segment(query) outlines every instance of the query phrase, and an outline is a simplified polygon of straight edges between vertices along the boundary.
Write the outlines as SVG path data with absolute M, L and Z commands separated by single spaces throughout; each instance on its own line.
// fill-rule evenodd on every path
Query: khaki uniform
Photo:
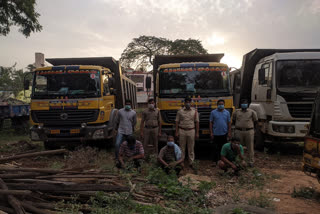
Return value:
M 177 112 L 176 121 L 177 123 L 178 121 L 179 129 L 179 142 L 182 154 L 182 158 L 185 158 L 185 154 L 186 146 L 188 147 L 188 151 L 189 163 L 192 164 L 195 158 L 194 152 L 195 136 L 195 128 L 196 122 L 199 122 L 199 119 L 198 112 L 194 109 L 187 110 L 186 108 L 182 108 Z
M 142 114 L 142 118 L 141 122 L 144 122 L 144 127 L 143 132 L 144 134 L 143 145 L 145 149 L 148 153 L 148 146 L 152 145 L 154 154 L 158 154 L 158 142 L 159 126 L 159 122 L 161 118 L 159 109 L 156 109 L 156 108 L 152 110 L 148 108 L 149 109 L 145 109 Z
M 246 112 L 241 109 L 237 109 L 233 115 L 233 121 L 235 121 L 235 126 L 237 134 L 238 135 L 240 139 L 240 143 L 248 148 L 250 162 L 253 163 L 254 161 L 254 122 L 258 121 L 258 119 L 257 115 L 255 111 L 251 109 L 246 109 Z

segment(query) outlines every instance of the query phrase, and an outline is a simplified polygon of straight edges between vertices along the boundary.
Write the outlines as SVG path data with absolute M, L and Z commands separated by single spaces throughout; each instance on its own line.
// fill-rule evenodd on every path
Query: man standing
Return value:
M 118 160 L 119 149 L 122 142 L 129 136 L 133 134 L 135 125 L 136 125 L 137 120 L 136 119 L 136 113 L 135 111 L 131 109 L 132 104 L 131 100 L 126 100 L 125 103 L 125 107 L 119 110 L 117 115 L 116 118 L 116 127 L 117 133 L 115 147 L 115 152 L 116 160 Z
M 227 171 L 227 169 L 231 167 L 234 171 L 237 174 L 240 169 L 246 167 L 246 164 L 244 160 L 244 153 L 242 145 L 239 145 L 239 139 L 235 138 L 232 138 L 230 143 L 228 143 L 224 144 L 221 150 L 221 160 L 219 160 L 218 164 L 219 168 L 225 171 Z
M 125 162 L 130 163 L 128 162 L 133 162 L 133 163 L 137 169 L 139 166 L 140 168 L 142 159 L 144 159 L 144 151 L 143 146 L 141 142 L 136 140 L 134 136 L 131 135 L 127 137 L 127 140 L 122 143 L 120 147 L 119 156 L 119 168 L 125 168 Z
M 185 159 L 185 155 L 186 145 L 188 148 L 189 166 L 192 167 L 195 158 L 194 151 L 195 137 L 198 138 L 199 136 L 199 119 L 198 112 L 194 109 L 191 108 L 191 99 L 192 98 L 189 97 L 185 98 L 185 107 L 181 109 L 177 112 L 176 121 L 176 137 L 179 137 L 179 143 L 181 148 L 182 154 L 182 158 Z
M 254 161 L 254 127 L 256 124 L 258 120 L 257 115 L 255 111 L 251 109 L 248 109 L 248 102 L 246 99 L 242 99 L 244 100 L 241 100 L 241 109 L 237 109 L 233 115 L 233 123 L 235 123 L 235 127 L 238 135 L 240 139 L 240 143 L 248 148 L 249 156 L 249 165 L 253 167 Z
M 167 174 L 169 173 L 171 169 L 174 169 L 175 171 L 178 176 L 182 168 L 181 163 L 182 165 L 183 160 L 181 152 L 181 150 L 178 145 L 174 143 L 174 137 L 170 135 L 167 138 L 167 145 L 161 149 L 158 158 L 158 160 L 162 167 L 163 168 L 164 168 Z
M 159 109 L 155 108 L 155 104 L 154 99 L 149 99 L 148 102 L 148 108 L 146 109 L 142 112 L 142 116 L 140 130 L 141 139 L 143 139 L 143 145 L 146 151 L 149 152 L 147 148 L 148 148 L 149 144 L 153 146 L 153 152 L 154 154 L 158 154 L 158 136 L 161 136 L 161 130 L 160 113 Z
M 215 145 L 214 160 L 217 163 L 220 158 L 220 152 L 222 147 L 226 142 L 227 144 L 228 137 L 231 138 L 231 120 L 229 111 L 225 110 L 224 105 L 225 104 L 224 100 L 220 99 L 217 103 L 217 109 L 213 110 L 210 115 L 210 132 L 211 138 L 213 141 Z

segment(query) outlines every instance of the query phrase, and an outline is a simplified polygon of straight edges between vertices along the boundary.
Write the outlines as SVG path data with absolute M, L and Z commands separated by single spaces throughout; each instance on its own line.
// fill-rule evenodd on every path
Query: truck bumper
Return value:
M 31 127 L 30 132 L 32 142 L 33 141 L 82 141 L 82 142 L 90 140 L 95 140 L 110 139 L 113 137 L 112 132 L 113 134 L 113 129 L 105 124 L 101 125 L 94 126 L 78 127 L 47 127 L 35 126 Z
M 296 122 L 298 121 L 293 122 L 287 121 L 289 122 L 270 121 L 268 124 L 268 135 L 275 136 L 275 137 L 292 138 L 304 138 L 308 131 L 308 126 L 309 122 Z

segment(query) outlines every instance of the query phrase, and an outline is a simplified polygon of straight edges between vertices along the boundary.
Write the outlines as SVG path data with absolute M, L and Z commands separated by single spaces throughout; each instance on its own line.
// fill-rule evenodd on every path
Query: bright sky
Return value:
M 65 57 L 112 56 L 117 59 L 132 39 L 141 35 L 149 35 L 173 39 L 199 39 L 209 53 L 224 53 L 225 55 L 222 61 L 232 67 L 241 67 L 242 55 L 256 48 L 320 48 L 320 30 L 319 26 L 320 14 L 320 0 L 160 0 L 53 0 L 38 0 L 36 9 L 41 15 L 39 20 L 43 27 L 42 32 L 31 34 L 30 38 L 26 38 L 14 28 L 7 37 L 0 36 L 0 66 L 11 66 L 17 62 L 17 68 L 23 68 L 34 61 L 34 52 L 42 52 L 47 57 Z

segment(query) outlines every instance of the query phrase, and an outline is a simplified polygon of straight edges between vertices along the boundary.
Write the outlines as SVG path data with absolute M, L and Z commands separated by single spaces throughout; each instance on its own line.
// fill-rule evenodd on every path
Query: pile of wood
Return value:
M 158 202 L 163 198 L 158 194 L 159 190 L 154 186 L 146 184 L 146 180 L 138 177 L 132 177 L 129 180 L 120 174 L 111 172 L 94 170 L 81 170 L 69 169 L 59 170 L 55 169 L 33 168 L 9 167 L 5 165 L 0 165 L 0 212 L 11 213 L 57 213 L 57 203 L 63 201 L 72 201 L 77 194 L 77 202 L 82 204 L 80 210 L 84 213 L 90 213 L 91 209 L 88 203 L 91 197 L 96 195 L 97 191 L 101 191 L 107 194 L 118 192 L 128 192 L 134 199 L 137 203 L 150 205 Z M 54 150 L 52 151 L 37 152 L 36 156 L 61 153 L 67 152 L 64 150 Z M 17 155 L 0 159 L 0 163 L 21 158 L 22 157 Z M 23 154 L 22 158 L 35 156 L 35 152 L 27 154 Z M 137 183 L 143 183 L 142 188 L 136 188 Z M 63 206 L 71 206 L 67 204 Z

